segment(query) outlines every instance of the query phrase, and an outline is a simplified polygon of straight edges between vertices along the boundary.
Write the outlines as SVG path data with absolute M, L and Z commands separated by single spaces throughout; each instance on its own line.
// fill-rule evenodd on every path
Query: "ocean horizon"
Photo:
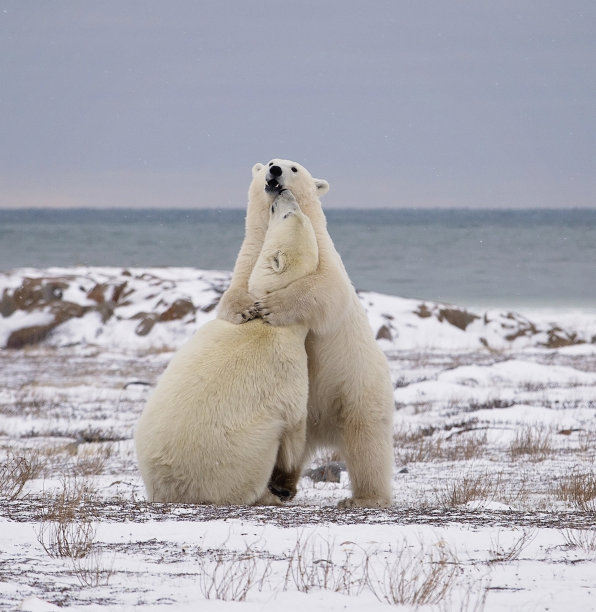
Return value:
M 565 307 L 590 308 L 596 306 L 596 209 L 410 209 L 330 209 L 326 210 L 328 229 L 355 286 L 359 289 L 400 296 L 486 307 Z M 208 270 L 231 270 L 243 239 L 245 209 L 78 208 L 68 209 L 13 209 L 0 209 L 0 271 L 24 267 L 74 266 L 191 267 Z

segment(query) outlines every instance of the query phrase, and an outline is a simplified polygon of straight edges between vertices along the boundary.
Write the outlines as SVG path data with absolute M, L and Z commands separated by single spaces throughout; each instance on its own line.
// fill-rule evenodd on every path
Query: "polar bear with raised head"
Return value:
M 300 469 L 304 452 L 308 390 L 307 359 L 304 344 L 308 328 L 297 322 L 286 326 L 273 326 L 261 319 L 253 319 L 240 327 L 220 318 L 206 324 L 176 353 L 158 382 L 139 420 L 135 434 L 138 462 L 149 500 L 159 502 L 230 504 L 280 504 L 280 497 L 290 495 L 282 490 L 277 497 L 267 489 L 274 467 L 284 473 L 292 473 Z M 315 271 L 318 263 L 317 241 L 310 219 L 303 214 L 290 191 L 284 191 L 274 200 L 268 202 L 268 223 L 262 246 L 247 280 L 250 292 L 263 297 Z
M 326 221 L 319 198 L 329 190 L 328 182 L 315 178 L 300 164 L 288 160 L 274 159 L 265 165 L 258 163 L 253 167 L 246 221 L 245 237 L 235 265 L 231 284 L 219 303 L 218 318 L 238 324 L 260 317 L 273 326 L 302 325 L 310 330 L 306 339 L 309 376 L 309 396 L 305 463 L 317 447 L 334 447 L 347 463 L 353 497 L 340 501 L 340 507 L 387 507 L 392 500 L 393 436 L 393 390 L 387 362 L 374 337 L 365 312 L 328 233 Z M 311 220 L 317 238 L 319 261 L 316 271 L 266 295 L 261 295 L 248 283 L 263 245 L 268 225 L 269 209 L 278 192 L 284 189 L 291 190 L 302 210 Z M 270 489 L 292 496 L 301 471 L 286 473 L 277 466 Z

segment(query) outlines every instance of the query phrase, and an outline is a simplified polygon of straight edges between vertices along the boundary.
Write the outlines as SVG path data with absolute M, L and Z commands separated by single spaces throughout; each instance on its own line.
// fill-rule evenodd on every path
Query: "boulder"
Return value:
M 6 343 L 6 349 L 19 349 L 25 346 L 38 343 L 46 338 L 52 330 L 56 327 L 57 323 L 53 322 L 48 324 L 25 327 L 14 331 L 10 334 Z
M 163 322 L 168 321 L 178 320 L 183 318 L 189 314 L 195 312 L 196 310 L 191 300 L 187 298 L 181 298 L 174 301 L 159 317 L 159 321 Z

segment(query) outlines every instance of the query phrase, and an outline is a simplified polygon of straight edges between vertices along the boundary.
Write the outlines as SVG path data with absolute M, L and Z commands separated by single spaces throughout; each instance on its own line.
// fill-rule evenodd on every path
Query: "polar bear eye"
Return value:
M 273 164 L 273 162 L 271 162 L 267 165 L 269 165 L 270 168 Z
M 296 167 L 291 167 L 292 172 L 296 173 L 298 171 Z

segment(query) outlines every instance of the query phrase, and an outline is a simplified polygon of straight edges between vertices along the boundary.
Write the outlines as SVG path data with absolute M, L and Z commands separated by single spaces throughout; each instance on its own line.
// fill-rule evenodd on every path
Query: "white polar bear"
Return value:
M 308 390 L 307 360 L 304 344 L 307 331 L 305 325 L 273 326 L 258 318 L 240 326 L 218 319 L 206 324 L 177 352 L 161 377 L 138 422 L 135 439 L 140 470 L 150 500 L 160 502 L 231 504 L 280 504 L 280 498 L 268 491 L 268 483 L 274 468 L 290 473 L 299 470 L 304 452 Z M 248 281 L 249 290 L 257 295 L 266 295 L 315 270 L 318 262 L 317 242 L 311 222 L 302 212 L 289 191 L 284 191 L 273 203 L 263 247 Z
M 253 167 L 253 178 L 249 191 L 245 238 L 236 262 L 230 287 L 221 299 L 218 312 L 220 318 L 237 324 L 258 316 L 275 326 L 300 324 L 310 329 L 306 340 L 309 374 L 309 397 L 305 461 L 318 446 L 336 447 L 346 462 L 352 486 L 352 497 L 341 502 L 339 506 L 387 507 L 392 499 L 393 441 L 393 390 L 387 362 L 375 340 L 365 312 L 329 235 L 319 197 L 327 192 L 329 187 L 326 181 L 313 178 L 302 165 L 288 160 L 274 159 L 265 166 L 259 163 Z M 316 234 L 319 252 L 317 271 L 263 297 L 249 285 L 248 281 L 260 253 L 268 223 L 268 212 L 277 192 L 284 188 L 291 190 L 304 213 L 310 218 Z M 271 490 L 293 492 L 300 473 L 283 474 L 283 470 L 275 469 Z

